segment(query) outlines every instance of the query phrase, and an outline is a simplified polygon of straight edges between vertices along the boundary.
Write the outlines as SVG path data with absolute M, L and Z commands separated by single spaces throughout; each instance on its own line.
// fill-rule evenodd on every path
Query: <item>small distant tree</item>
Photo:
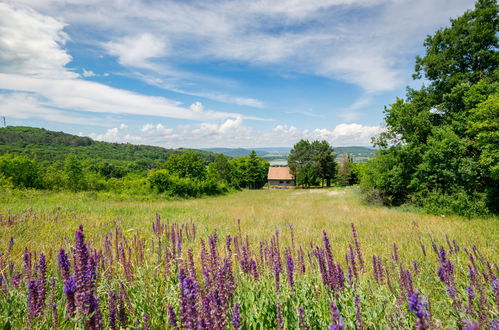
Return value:
M 346 186 L 347 185 L 351 184 L 352 174 L 352 160 L 350 155 L 346 153 L 342 154 L 338 164 L 337 180 L 336 181 L 338 185 Z

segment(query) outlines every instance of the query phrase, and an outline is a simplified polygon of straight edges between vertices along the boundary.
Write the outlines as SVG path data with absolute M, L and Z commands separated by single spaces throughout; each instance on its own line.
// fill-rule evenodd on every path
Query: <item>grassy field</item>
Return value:
M 333 248 L 344 250 L 350 240 L 351 222 L 355 223 L 362 239 L 363 248 L 367 255 L 378 254 L 389 254 L 393 243 L 397 243 L 402 252 L 417 256 L 420 252 L 418 237 L 426 239 L 431 235 L 438 244 L 444 244 L 446 235 L 466 246 L 478 245 L 485 256 L 492 257 L 498 254 L 498 245 L 494 244 L 499 236 L 499 223 L 496 218 L 480 219 L 470 219 L 455 217 L 434 216 L 409 212 L 395 208 L 376 207 L 363 204 L 355 188 L 328 190 L 267 190 L 245 191 L 224 196 L 190 200 L 166 200 L 156 199 L 143 201 L 125 200 L 113 195 L 90 193 L 58 193 L 34 191 L 0 195 L 0 213 L 17 215 L 21 218 L 34 214 L 41 219 L 58 219 L 56 226 L 53 221 L 31 220 L 27 228 L 22 220 L 18 226 L 0 227 L 0 236 L 5 244 L 10 236 L 16 237 L 20 247 L 26 245 L 46 251 L 51 247 L 72 239 L 76 226 L 83 224 L 89 237 L 99 241 L 117 225 L 126 232 L 140 231 L 144 235 L 152 237 L 151 224 L 157 212 L 164 219 L 180 223 L 192 220 L 204 237 L 216 229 L 221 236 L 237 232 L 237 219 L 241 219 L 241 229 L 253 241 L 267 240 L 276 230 L 281 231 L 285 244 L 289 244 L 289 225 L 293 224 L 295 239 L 303 244 L 320 243 L 322 231 L 326 230 L 330 234 Z
M 357 284 L 340 295 L 325 290 L 317 300 L 325 302 L 322 307 L 306 306 L 309 328 L 328 326 L 328 301 L 334 296 L 347 325 L 358 326 L 351 298 L 358 295 L 364 299 L 364 325 L 377 326 L 384 318 L 390 327 L 402 327 L 414 323 L 409 312 L 398 311 L 403 283 L 390 296 L 385 285 L 373 290 L 372 255 L 381 256 L 385 261 L 386 270 L 392 272 L 396 283 L 397 263 L 393 261 L 393 244 L 397 244 L 401 269 L 411 269 L 414 261 L 420 266 L 413 271 L 414 286 L 425 295 L 432 295 L 433 325 L 457 326 L 460 319 L 480 319 L 481 315 L 475 311 L 466 314 L 464 307 L 453 312 L 448 309 L 456 302 L 448 297 L 436 274 L 439 266 L 438 255 L 432 251 L 432 240 L 438 247 L 443 246 L 452 254 L 453 239 L 461 248 L 453 253 L 454 275 L 462 306 L 466 306 L 467 255 L 462 251 L 465 246 L 471 251 L 474 244 L 478 249 L 480 257 L 493 264 L 498 262 L 498 244 L 499 224 L 497 218 L 477 219 L 423 215 L 394 208 L 376 207 L 363 204 L 355 188 L 325 190 L 272 190 L 244 191 L 223 196 L 192 200 L 162 200 L 158 198 L 135 199 L 108 194 L 28 191 L 0 192 L 0 251 L 7 251 L 11 236 L 15 241 L 8 254 L 9 260 L 3 263 L 4 269 L 11 261 L 21 270 L 24 249 L 46 254 L 51 275 L 57 275 L 56 256 L 61 246 L 69 252 L 74 244 L 74 232 L 82 223 L 86 238 L 92 248 L 104 249 L 106 235 L 119 229 L 129 242 L 136 236 L 144 240 L 145 262 L 134 264 L 134 270 L 142 280 L 128 284 L 128 294 L 139 301 L 144 298 L 137 292 L 158 282 L 156 277 L 149 279 L 148 270 L 154 269 L 156 275 L 161 259 L 156 266 L 155 241 L 159 236 L 153 232 L 152 223 L 158 213 L 165 223 L 195 223 L 197 239 L 185 239 L 183 252 L 192 247 L 197 265 L 201 248 L 199 238 L 206 238 L 216 230 L 222 248 L 227 234 L 239 237 L 243 242 L 247 234 L 251 246 L 250 255 L 258 260 L 258 244 L 262 241 L 268 242 L 275 233 L 279 232 L 279 253 L 294 244 L 291 254 L 296 256 L 300 245 L 308 253 L 307 269 L 317 267 L 311 247 L 323 245 L 323 229 L 327 232 L 336 261 L 347 269 L 345 258 L 353 241 L 351 223 L 355 224 L 365 264 L 365 271 L 361 273 Z M 272 272 L 261 270 L 260 280 L 253 282 L 241 274 L 245 272 L 237 266 L 240 256 L 234 255 L 234 264 L 238 288 L 230 302 L 239 301 L 244 328 L 279 327 L 277 319 L 251 307 L 252 298 L 258 305 L 263 297 L 254 297 L 252 292 L 266 292 L 266 297 L 274 291 Z M 273 309 L 277 300 L 285 305 L 284 324 L 288 327 L 297 327 L 300 319 L 294 316 L 297 307 L 306 305 L 315 283 L 320 283 L 320 273 L 316 270 L 295 277 L 298 288 L 268 298 Z M 167 323 L 166 302 L 178 308 L 173 292 L 167 299 L 164 292 L 159 291 L 148 299 L 158 302 L 154 308 L 136 307 L 130 315 L 149 315 L 152 326 L 161 327 Z M 123 279 L 123 273 L 115 272 L 108 282 L 100 280 L 97 291 L 104 292 Z M 489 311 L 488 318 L 497 317 L 497 307 L 494 303 L 492 289 L 489 285 L 484 293 Z M 11 324 L 29 324 L 26 311 L 18 311 L 19 315 L 12 318 Z M 168 286 L 174 291 L 177 276 L 172 275 L 171 280 L 156 287 Z M 38 323 L 40 327 L 49 327 L 51 317 L 47 317 Z M 61 283 L 58 298 L 64 306 Z M 0 316 L 8 312 L 4 305 L 0 310 Z M 377 304 L 375 296 L 384 301 L 382 305 Z M 405 315 L 404 323 L 396 318 Z M 281 281 L 286 282 L 285 269 Z M 423 253 L 421 243 L 425 246 L 426 257 Z M 61 307 L 60 320 L 65 312 Z M 198 278 L 202 277 L 198 268 Z

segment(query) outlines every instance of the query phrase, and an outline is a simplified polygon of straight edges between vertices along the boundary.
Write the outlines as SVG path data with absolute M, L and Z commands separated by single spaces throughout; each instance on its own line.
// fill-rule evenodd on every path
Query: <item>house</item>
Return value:
M 295 176 L 291 173 L 291 169 L 288 167 L 270 167 L 268 174 L 268 185 L 269 189 L 277 188 L 284 188 L 293 187 L 296 185 Z

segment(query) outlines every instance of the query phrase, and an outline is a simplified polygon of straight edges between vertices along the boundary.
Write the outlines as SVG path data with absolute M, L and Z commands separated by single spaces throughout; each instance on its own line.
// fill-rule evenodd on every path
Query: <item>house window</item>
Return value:
M 280 184 L 284 183 L 282 182 L 284 181 L 279 181 Z

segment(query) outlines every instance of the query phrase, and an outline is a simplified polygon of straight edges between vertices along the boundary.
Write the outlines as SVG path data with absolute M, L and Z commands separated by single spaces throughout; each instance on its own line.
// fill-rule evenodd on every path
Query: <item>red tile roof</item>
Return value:
M 293 180 L 296 178 L 290 172 L 290 168 L 288 167 L 269 167 L 268 178 L 270 180 Z

